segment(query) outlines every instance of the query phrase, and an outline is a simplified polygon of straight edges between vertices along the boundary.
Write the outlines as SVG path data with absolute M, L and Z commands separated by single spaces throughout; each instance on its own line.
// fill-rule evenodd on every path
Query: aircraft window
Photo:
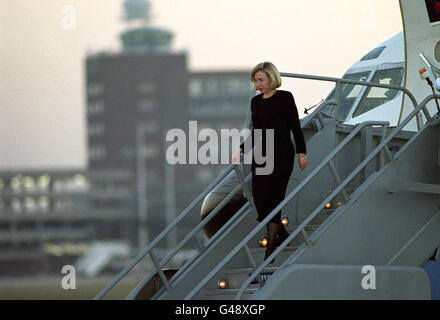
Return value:
M 379 106 L 385 103 L 394 99 L 399 91 L 394 89 L 381 88 L 377 87 L 369 87 L 360 102 L 358 106 L 353 114 L 353 118 L 354 118 Z M 371 81 L 372 82 L 376 82 L 381 84 L 385 84 L 397 86 L 401 86 L 403 75 L 403 67 L 398 68 L 386 69 L 376 71 Z
M 383 52 L 386 47 L 384 45 L 383 47 L 379 47 L 372 50 L 368 53 L 362 58 L 361 57 L 361 61 L 373 60 L 379 57 L 382 52 Z
M 332 116 L 341 121 L 345 120 L 358 96 L 361 91 L 362 87 L 361 85 L 358 85 L 346 83 L 341 83 L 340 100 L 339 105 L 328 105 L 321 111 L 331 116 Z M 343 79 L 359 81 L 367 81 L 370 71 L 363 72 L 344 75 Z M 333 90 L 326 100 L 335 99 L 335 90 Z
M 438 0 L 425 0 L 426 7 L 428 12 L 429 19 L 431 23 L 440 21 L 440 1 Z

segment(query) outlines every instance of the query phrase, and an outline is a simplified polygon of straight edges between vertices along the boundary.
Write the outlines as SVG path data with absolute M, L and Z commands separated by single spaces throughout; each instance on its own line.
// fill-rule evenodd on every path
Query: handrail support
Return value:
M 158 262 L 156 255 L 154 253 L 154 249 L 155 248 L 151 249 L 149 253 L 155 267 L 166 289 L 169 290 L 170 288 L 169 282 L 168 281 L 161 267 Z

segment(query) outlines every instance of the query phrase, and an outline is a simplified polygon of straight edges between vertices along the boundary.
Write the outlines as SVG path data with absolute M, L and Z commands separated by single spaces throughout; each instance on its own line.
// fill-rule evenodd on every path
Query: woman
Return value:
M 295 150 L 290 137 L 290 131 L 293 132 L 298 158 L 298 163 L 301 170 L 305 168 L 307 164 L 306 147 L 294 99 L 290 92 L 276 89 L 281 86 L 281 77 L 276 67 L 271 62 L 264 62 L 255 66 L 251 72 L 251 80 L 260 94 L 251 99 L 252 125 L 252 137 L 254 137 L 254 129 L 262 129 L 262 151 L 265 152 L 265 129 L 273 129 L 274 134 L 273 159 L 273 170 L 271 174 L 262 175 L 255 172 L 255 167 L 262 167 L 266 165 L 256 163 L 254 156 L 252 162 L 252 192 L 258 215 L 257 220 L 261 222 L 284 198 L 287 187 L 294 163 Z M 275 251 L 277 245 L 281 244 L 289 235 L 281 222 L 281 210 L 276 215 L 266 226 L 267 230 L 268 244 L 266 248 L 265 259 Z M 244 152 L 244 142 L 232 157 L 232 163 L 240 163 L 240 154 Z M 252 138 L 252 148 L 254 145 L 254 138 Z

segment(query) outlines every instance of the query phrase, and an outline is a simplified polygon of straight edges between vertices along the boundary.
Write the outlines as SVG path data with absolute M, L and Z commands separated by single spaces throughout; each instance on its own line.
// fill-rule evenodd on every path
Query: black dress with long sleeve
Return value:
M 293 96 L 289 91 L 277 90 L 270 98 L 263 98 L 263 94 L 258 95 L 253 98 L 251 102 L 252 122 L 252 148 L 255 144 L 255 140 L 254 129 L 262 129 L 262 156 L 266 158 L 266 129 L 274 129 L 274 145 L 273 150 L 274 154 L 273 158 L 274 162 L 272 174 L 256 174 L 256 168 L 261 167 L 265 167 L 267 163 L 259 164 L 255 161 L 255 153 L 252 160 L 252 191 L 254 200 L 258 214 L 257 220 L 261 221 L 284 199 L 287 187 L 294 165 L 294 161 L 295 149 L 291 139 L 290 132 L 292 132 L 294 137 L 297 153 L 306 153 L 306 147 L 304 138 L 299 119 L 297 108 Z M 277 214 L 270 222 L 281 223 L 281 210 Z M 244 151 L 245 141 L 240 146 Z

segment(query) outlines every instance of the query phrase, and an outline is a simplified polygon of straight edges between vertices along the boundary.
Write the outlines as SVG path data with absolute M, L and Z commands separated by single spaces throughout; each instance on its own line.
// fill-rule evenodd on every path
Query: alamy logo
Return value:
M 188 156 L 187 153 L 187 137 L 185 132 L 181 129 L 175 128 L 168 131 L 166 137 L 166 142 L 174 142 L 167 148 L 166 155 L 167 162 L 172 165 L 179 164 L 219 164 L 219 155 L 221 164 L 231 164 L 230 149 L 230 141 L 232 138 L 232 150 L 237 150 L 240 144 L 240 139 L 249 136 L 245 141 L 244 146 L 244 164 L 252 164 L 252 155 L 250 151 L 254 145 L 253 152 L 256 164 L 261 165 L 265 164 L 265 167 L 256 167 L 256 175 L 267 175 L 273 173 L 274 161 L 274 129 L 266 129 L 264 138 L 266 142 L 265 156 L 263 156 L 263 129 L 255 129 L 253 138 L 249 129 L 244 129 L 240 131 L 237 129 L 221 129 L 221 135 L 220 140 L 216 131 L 212 129 L 204 129 L 198 132 L 197 125 L 197 121 L 189 121 L 188 146 Z M 205 142 L 199 149 L 198 142 Z
M 362 11 L 364 16 L 362 22 L 362 27 L 365 29 L 370 30 L 374 30 L 377 28 L 376 23 L 376 11 L 374 6 L 370 5 L 367 5 L 362 8 Z
M 62 267 L 61 273 L 63 274 L 67 274 L 68 275 L 64 276 L 61 282 L 61 285 L 64 290 L 75 289 L 76 289 L 76 271 L 74 267 L 70 265 L 66 265 Z
M 76 23 L 76 11 L 74 6 L 72 5 L 64 5 L 61 10 L 62 14 L 62 18 L 61 25 L 63 29 L 68 30 L 75 30 L 77 26 Z
M 366 274 L 362 279 L 361 285 L 364 290 L 375 290 L 376 288 L 376 271 L 374 266 L 370 265 L 364 265 L 361 271 L 362 274 Z

